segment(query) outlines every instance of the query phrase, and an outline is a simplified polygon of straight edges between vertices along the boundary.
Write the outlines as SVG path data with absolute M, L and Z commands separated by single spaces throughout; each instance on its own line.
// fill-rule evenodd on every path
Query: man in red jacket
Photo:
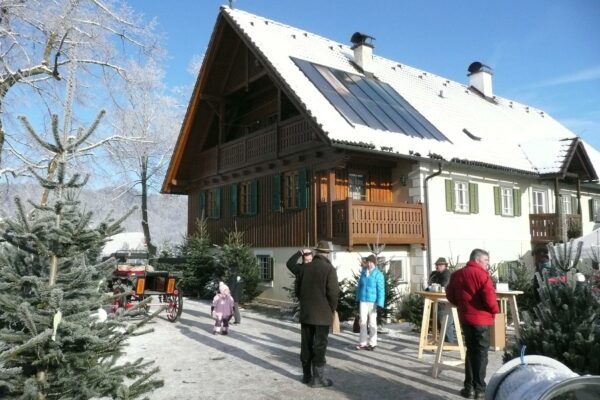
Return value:
M 459 319 L 465 336 L 466 350 L 465 374 L 464 387 L 460 392 L 463 397 L 467 398 L 484 399 L 486 386 L 485 379 L 488 360 L 489 338 L 489 326 L 493 325 L 494 317 L 499 311 L 494 287 L 487 269 L 489 262 L 489 255 L 487 251 L 475 248 L 471 253 L 470 260 L 464 268 L 458 270 L 451 275 L 449 284 L 446 288 L 447 299 L 458 308 Z

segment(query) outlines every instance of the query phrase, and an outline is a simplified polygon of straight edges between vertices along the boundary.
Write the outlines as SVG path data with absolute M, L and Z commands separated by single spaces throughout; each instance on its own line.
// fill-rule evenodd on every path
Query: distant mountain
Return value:
M 187 226 L 187 196 L 180 196 L 157 194 L 151 194 L 149 198 L 149 222 L 153 242 L 160 248 L 166 243 L 176 244 L 180 243 L 186 232 Z M 79 198 L 83 210 L 91 210 L 94 215 L 94 220 L 99 220 L 110 214 L 116 220 L 135 205 L 140 206 L 140 197 L 135 193 L 127 193 L 115 198 L 117 194 L 110 188 L 98 190 L 85 190 L 80 193 Z M 38 185 L 31 184 L 14 184 L 0 184 L 0 218 L 12 217 L 16 209 L 14 201 L 15 195 L 24 200 L 30 200 L 36 204 L 40 202 L 42 192 Z M 142 231 L 141 222 L 141 212 L 139 208 L 124 222 L 123 226 L 126 231 Z

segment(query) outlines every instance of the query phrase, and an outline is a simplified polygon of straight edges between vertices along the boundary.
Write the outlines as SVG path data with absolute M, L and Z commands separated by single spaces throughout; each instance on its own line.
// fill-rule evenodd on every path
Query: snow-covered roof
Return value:
M 497 96 L 492 99 L 486 99 L 466 85 L 373 54 L 373 75 L 380 81 L 389 85 L 440 131 L 449 141 L 425 139 L 351 123 L 343 116 L 301 70 L 292 57 L 334 69 L 358 75 L 363 75 L 351 62 L 354 58 L 352 49 L 348 46 L 308 32 L 236 9 L 223 7 L 223 12 L 256 48 L 302 104 L 310 115 L 334 143 L 358 144 L 368 143 L 378 150 L 384 147 L 403 155 L 419 154 L 423 156 L 434 153 L 446 160 L 460 160 L 504 167 L 535 174 L 557 173 L 561 171 L 569 148 L 576 135 L 543 111 Z M 600 157 L 598 162 L 596 170 L 600 171 Z M 592 147 L 586 144 L 586 150 Z

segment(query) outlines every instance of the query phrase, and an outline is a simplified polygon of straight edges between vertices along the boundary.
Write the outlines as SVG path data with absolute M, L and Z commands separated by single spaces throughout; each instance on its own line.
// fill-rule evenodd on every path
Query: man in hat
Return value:
M 443 257 L 439 257 L 435 263 L 435 270 L 430 274 L 428 282 L 428 290 L 431 290 L 431 284 L 437 284 L 441 287 L 445 288 L 449 284 L 451 274 L 447 267 L 447 260 Z M 451 308 L 446 304 L 442 303 L 438 303 L 438 323 L 440 326 L 445 315 L 449 315 L 447 328 L 446 331 L 446 340 L 450 343 L 457 343 L 455 331 L 454 319 L 451 312 Z
M 296 292 L 300 307 L 301 339 L 301 347 L 300 358 L 303 369 L 303 382 L 314 388 L 332 386 L 332 381 L 324 377 L 324 366 L 326 362 L 325 356 L 330 328 L 337 305 L 339 290 L 337 274 L 330 261 L 330 255 L 333 249 L 331 242 L 321 241 L 315 249 L 316 253 L 310 262 L 291 268 L 288 260 L 288 267 L 296 276 Z M 296 260 L 300 254 L 295 253 Z
M 303 265 L 310 263 L 313 259 L 313 253 L 312 249 L 304 248 L 295 253 L 290 257 L 286 263 L 286 265 L 289 271 L 296 276 L 299 272 Z
M 357 287 L 357 293 L 356 298 L 359 303 L 360 323 L 360 334 L 359 343 L 356 347 L 357 350 L 367 350 L 374 351 L 377 345 L 377 312 L 378 308 L 383 308 L 385 303 L 385 279 L 382 272 L 376 266 L 377 260 L 375 255 L 371 254 L 366 259 L 366 267 L 362 268 Z

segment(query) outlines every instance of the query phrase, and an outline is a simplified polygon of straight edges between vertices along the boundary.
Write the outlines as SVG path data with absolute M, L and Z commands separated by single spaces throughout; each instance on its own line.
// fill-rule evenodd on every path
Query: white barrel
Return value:
M 540 399 L 548 390 L 566 380 L 580 376 L 563 364 L 553 359 L 542 356 L 532 355 L 524 357 L 524 364 L 522 364 L 520 358 L 516 358 L 503 365 L 500 369 L 493 374 L 486 389 L 486 399 L 491 400 L 515 400 L 530 399 L 528 400 Z

